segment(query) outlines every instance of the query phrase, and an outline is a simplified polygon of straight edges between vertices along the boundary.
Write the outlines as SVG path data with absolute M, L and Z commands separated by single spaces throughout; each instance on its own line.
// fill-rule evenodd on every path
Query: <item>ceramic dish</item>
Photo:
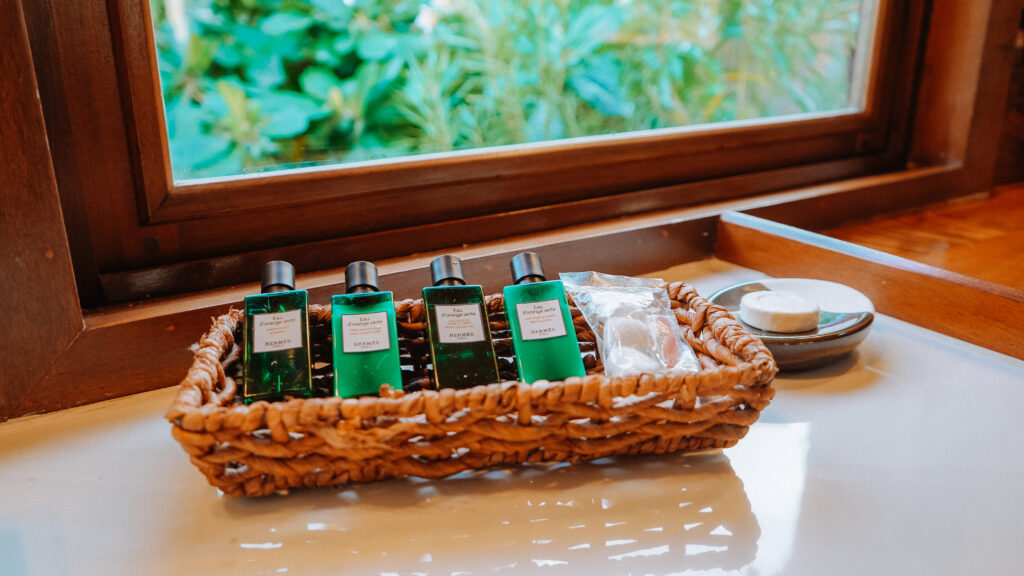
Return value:
M 711 296 L 709 300 L 726 308 L 737 318 L 746 330 L 762 339 L 774 356 L 780 370 L 803 370 L 818 367 L 838 359 L 856 348 L 866 337 L 874 318 L 874 308 L 870 300 L 857 290 L 838 283 L 809 279 L 783 279 L 772 278 L 736 285 L 718 292 Z M 743 322 L 740 316 L 740 302 L 744 294 L 761 290 L 791 291 L 817 304 L 821 311 L 817 328 L 807 332 L 789 334 L 767 331 L 755 328 Z

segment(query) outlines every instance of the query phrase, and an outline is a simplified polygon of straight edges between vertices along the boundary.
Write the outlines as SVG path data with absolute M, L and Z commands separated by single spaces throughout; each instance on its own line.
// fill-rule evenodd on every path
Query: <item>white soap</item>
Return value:
M 605 323 L 604 334 L 605 341 L 619 346 L 641 350 L 649 350 L 653 348 L 651 329 L 644 322 L 628 317 L 613 317 L 607 319 Z
M 772 332 L 789 333 L 806 332 L 816 328 L 819 320 L 819 306 L 794 292 L 786 291 L 758 291 L 748 293 L 743 296 L 740 303 L 740 316 L 743 321 L 753 327 Z
M 642 321 L 627 317 L 613 317 L 606 319 L 601 353 L 604 361 L 605 375 L 613 377 L 642 373 L 653 373 L 666 368 L 658 357 L 658 350 L 650 326 Z

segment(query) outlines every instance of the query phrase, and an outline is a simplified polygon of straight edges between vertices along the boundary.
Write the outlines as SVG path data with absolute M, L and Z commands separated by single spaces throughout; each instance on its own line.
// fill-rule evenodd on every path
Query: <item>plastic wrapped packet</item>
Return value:
M 641 373 L 655 373 L 668 370 L 699 371 L 700 365 L 690 346 L 684 340 L 662 280 L 611 275 L 595 272 L 560 273 L 567 291 L 595 333 L 599 353 L 603 361 L 606 375 L 612 377 Z

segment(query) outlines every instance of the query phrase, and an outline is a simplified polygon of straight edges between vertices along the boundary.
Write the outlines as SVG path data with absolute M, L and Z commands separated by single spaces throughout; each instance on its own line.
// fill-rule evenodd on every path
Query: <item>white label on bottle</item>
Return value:
M 252 353 L 260 353 L 287 350 L 302 347 L 304 343 L 302 336 L 302 310 L 293 310 L 292 311 L 261 314 L 254 314 L 252 318 L 253 326 L 253 338 Z
M 341 317 L 343 346 L 344 353 L 355 353 L 379 351 L 390 349 L 390 338 L 387 313 L 383 312 L 359 314 L 346 314 Z
M 482 320 L 481 305 L 476 304 L 468 305 L 435 305 L 435 311 L 437 322 L 438 339 L 440 343 L 465 343 L 482 341 L 486 339 Z
M 522 340 L 539 340 L 559 337 L 567 335 L 566 327 L 563 318 L 560 303 L 557 299 L 516 304 L 516 311 L 520 326 Z

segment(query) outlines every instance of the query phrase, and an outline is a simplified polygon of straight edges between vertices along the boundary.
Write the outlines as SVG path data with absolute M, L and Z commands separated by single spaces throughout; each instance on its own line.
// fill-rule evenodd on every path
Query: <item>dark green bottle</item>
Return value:
M 512 336 L 521 381 L 529 383 L 544 379 L 554 381 L 586 374 L 566 298 L 564 285 L 560 280 L 546 281 L 539 255 L 531 252 L 517 254 L 510 262 L 514 285 L 505 287 L 503 291 L 505 309 Z
M 482 289 L 479 285 L 465 285 L 460 259 L 449 254 L 433 259 L 431 266 L 432 287 L 423 288 L 423 299 L 426 313 L 435 387 L 465 388 L 499 382 L 499 376 Z
M 248 296 L 244 299 L 244 323 L 245 337 L 243 355 L 243 375 L 242 400 L 247 404 L 260 400 L 279 400 L 289 396 L 306 398 L 312 396 L 308 318 L 308 293 L 304 290 L 295 290 L 295 275 L 293 265 L 283 261 L 266 262 L 263 269 L 261 294 Z
M 371 262 L 359 261 L 348 265 L 345 272 L 346 294 L 332 296 L 332 329 L 334 376 L 334 392 L 336 396 L 348 398 L 362 395 L 379 394 L 380 385 L 386 383 L 396 390 L 402 390 L 402 379 L 393 296 L 391 292 L 379 292 L 377 268 Z

